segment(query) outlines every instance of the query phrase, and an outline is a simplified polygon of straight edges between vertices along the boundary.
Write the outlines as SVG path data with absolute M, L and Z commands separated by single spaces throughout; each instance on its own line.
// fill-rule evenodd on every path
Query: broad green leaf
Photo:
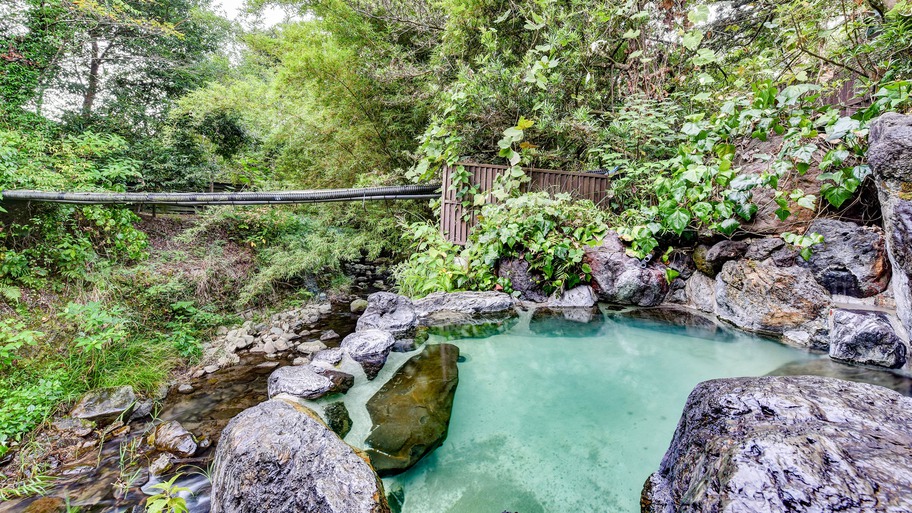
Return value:
M 666 218 L 666 225 L 670 230 L 679 235 L 686 229 L 690 222 L 692 216 L 684 209 L 677 209 Z

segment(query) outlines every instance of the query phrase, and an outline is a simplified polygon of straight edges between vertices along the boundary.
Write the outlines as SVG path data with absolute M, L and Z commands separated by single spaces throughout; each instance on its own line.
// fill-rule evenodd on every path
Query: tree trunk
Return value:
M 93 36 L 91 44 L 91 53 L 89 67 L 89 74 L 87 78 L 87 84 L 83 99 L 82 110 L 82 116 L 86 118 L 90 117 L 97 94 L 98 90 L 99 75 L 101 64 L 101 58 L 99 51 L 98 38 Z

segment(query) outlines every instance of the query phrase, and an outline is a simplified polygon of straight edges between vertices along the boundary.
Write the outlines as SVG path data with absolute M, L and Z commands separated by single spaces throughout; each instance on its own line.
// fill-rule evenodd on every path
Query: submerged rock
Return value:
M 411 300 L 403 296 L 387 292 L 378 292 L 368 296 L 368 306 L 357 322 L 357 331 L 372 330 L 383 330 L 395 334 L 405 333 L 417 326 L 417 317 Z
M 591 268 L 594 288 L 600 299 L 607 302 L 624 305 L 655 306 L 663 302 L 669 289 L 664 266 L 656 263 L 648 264 L 627 255 L 626 248 L 614 232 L 608 234 L 600 246 L 586 248 L 584 260 Z
M 408 360 L 384 386 L 368 401 L 367 406 L 373 426 L 366 441 L 370 448 L 366 451 L 374 467 L 380 475 L 392 475 L 406 470 L 443 443 L 447 435 L 453 401 L 458 381 L 457 360 L 460 352 L 456 346 L 448 344 L 427 345 L 422 352 Z
M 498 319 L 516 315 L 515 308 L 516 300 L 508 294 L 502 292 L 489 291 L 483 292 L 433 293 L 414 302 L 415 309 L 422 325 L 429 326 L 437 326 L 457 324 L 475 324 L 488 322 L 492 319 Z
M 817 358 L 810 360 L 801 360 L 786 364 L 769 373 L 770 376 L 816 376 L 836 378 L 843 380 L 877 385 L 897 392 L 906 396 L 912 396 L 912 378 L 898 374 L 889 370 L 849 364 L 827 358 Z
M 350 304 L 350 309 L 351 313 L 359 314 L 364 312 L 368 306 L 368 301 L 364 299 L 354 299 Z
M 808 228 L 808 232 L 815 232 L 824 236 L 824 243 L 814 247 L 811 257 L 807 262 L 799 259 L 799 265 L 809 268 L 818 282 L 831 293 L 860 297 L 869 297 L 883 292 L 889 284 L 891 273 L 891 267 L 887 257 L 883 233 L 880 228 L 860 226 L 854 223 L 830 219 L 818 219 Z
M 332 513 L 389 513 L 382 484 L 368 463 L 334 433 L 310 410 L 300 405 L 274 399 L 245 410 L 231 421 L 223 432 L 216 453 L 212 478 L 211 513 L 290 513 L 309 512 Z
M 347 336 L 341 343 L 341 347 L 353 359 L 361 365 L 370 381 L 374 379 L 385 364 L 388 356 L 395 343 L 395 339 L 391 333 L 381 330 L 371 329 L 356 332 Z
M 177 421 L 169 421 L 158 424 L 148 437 L 148 443 L 160 451 L 173 454 L 179 457 L 189 457 L 194 455 L 198 447 L 197 442 L 193 434 L 188 431 Z
M 883 314 L 865 311 L 837 310 L 833 316 L 834 328 L 831 335 L 829 354 L 834 359 L 858 363 L 894 368 L 902 367 L 906 362 L 907 352 L 905 344 L 896 334 L 888 319 Z
M 750 260 L 728 261 L 716 279 L 716 314 L 721 318 L 743 329 L 770 334 L 783 335 L 789 332 L 801 331 L 802 327 L 811 325 L 804 347 L 826 347 L 826 340 L 821 338 L 820 330 L 823 325 L 820 320 L 830 303 L 830 296 L 814 279 L 809 270 L 796 266 L 784 268 Z M 784 339 L 793 343 L 802 339 L 796 335 Z
M 309 365 L 301 365 L 299 366 L 285 366 L 275 370 L 268 379 L 268 394 L 270 398 L 274 397 L 279 394 L 286 394 L 305 399 L 315 400 L 332 393 L 345 393 L 354 385 L 354 377 L 342 372 L 313 367 Z
M 339 401 L 327 405 L 324 409 L 324 414 L 326 422 L 329 428 L 337 434 L 340 438 L 344 438 L 350 431 L 352 427 L 352 420 L 344 402 Z
M 116 388 L 112 388 L 90 391 L 81 398 L 70 412 L 71 417 L 95 422 L 99 425 L 104 425 L 120 418 L 125 421 L 129 418 L 130 413 L 136 404 L 136 396 L 131 386 L 124 386 Z
M 700 383 L 689 396 L 683 415 L 658 471 L 647 480 L 642 493 L 642 511 L 651 513 L 708 512 L 873 511 L 912 511 L 912 415 L 912 400 L 880 387 L 826 378 L 803 376 L 719 379 Z

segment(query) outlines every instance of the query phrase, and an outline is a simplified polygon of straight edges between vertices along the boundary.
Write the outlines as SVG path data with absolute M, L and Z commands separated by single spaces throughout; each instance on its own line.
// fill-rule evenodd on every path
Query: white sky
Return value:
M 259 18 L 255 18 L 242 12 L 245 4 L 245 0 L 216 0 L 213 5 L 217 10 L 221 9 L 227 17 L 229 19 L 240 22 L 247 28 L 255 26 L 259 28 L 267 28 L 292 18 L 284 10 L 274 6 L 270 6 L 263 10 L 262 14 Z

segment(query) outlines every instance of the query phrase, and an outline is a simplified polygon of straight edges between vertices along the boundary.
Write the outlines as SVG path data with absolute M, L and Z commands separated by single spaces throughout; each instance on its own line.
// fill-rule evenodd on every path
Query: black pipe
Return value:
M 79 204 L 149 204 L 172 205 L 250 205 L 306 203 L 350 201 L 402 200 L 429 199 L 439 197 L 440 184 L 349 189 L 309 190 L 301 191 L 209 193 L 109 193 L 87 192 L 56 192 L 25 190 L 10 190 L 2 192 L 2 199 L 11 200 Z

